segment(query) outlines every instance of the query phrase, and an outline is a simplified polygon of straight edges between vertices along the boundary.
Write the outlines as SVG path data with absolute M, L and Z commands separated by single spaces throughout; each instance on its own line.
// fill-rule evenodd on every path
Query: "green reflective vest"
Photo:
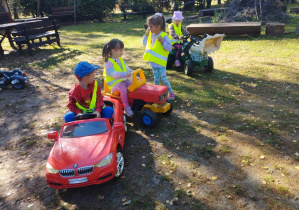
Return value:
M 148 38 L 145 52 L 143 58 L 144 60 L 153 62 L 162 66 L 166 67 L 169 51 L 165 50 L 164 49 L 162 45 L 158 40 L 158 37 L 157 37 L 153 46 L 152 47 L 151 38 L 151 31 L 148 36 Z M 168 34 L 164 32 L 161 32 L 160 36 L 163 38 Z
M 117 79 L 114 78 L 107 75 L 106 72 L 105 68 L 104 67 L 103 74 L 103 75 L 110 90 L 112 89 L 112 87 L 121 82 L 122 82 L 123 78 Z M 120 56 L 119 59 L 122 67 L 122 70 L 120 67 L 114 60 L 110 58 L 108 59 L 113 65 L 114 70 L 120 72 L 127 72 L 126 67 L 122 58 Z
M 175 32 L 178 36 L 182 37 L 183 35 L 181 28 L 181 22 L 178 26 L 177 28 L 176 24 L 172 23 L 168 25 L 168 30 L 170 31 L 171 26 L 173 26 Z M 180 43 L 181 42 L 176 39 L 173 39 L 169 33 L 170 44 L 171 43 L 172 45 L 176 43 Z
M 87 109 L 81 105 L 80 105 L 78 101 L 76 103 L 77 107 L 81 110 L 82 110 L 83 113 L 87 113 L 92 112 L 94 111 L 96 107 L 97 95 L 97 81 L 95 81 L 94 86 L 92 97 L 92 99 L 90 103 L 89 109 Z

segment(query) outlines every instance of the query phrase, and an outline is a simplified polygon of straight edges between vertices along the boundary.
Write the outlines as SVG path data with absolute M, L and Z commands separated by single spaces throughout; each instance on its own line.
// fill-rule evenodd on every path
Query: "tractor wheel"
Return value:
M 150 128 L 156 127 L 155 126 L 157 122 L 157 117 L 155 113 L 153 111 L 149 110 L 143 110 L 140 115 L 141 122 L 147 127 Z
M 205 71 L 210 72 L 213 70 L 214 66 L 213 60 L 212 57 L 208 57 L 208 63 L 206 67 L 205 65 Z
M 193 67 L 194 69 L 193 64 L 191 60 L 187 60 L 185 63 L 184 68 L 185 74 L 189 76 L 192 75 L 193 69 Z
M 172 113 L 173 109 L 173 103 L 168 99 L 167 98 L 166 102 L 170 103 L 170 109 L 166 112 L 161 115 L 167 116 Z
M 172 68 L 173 65 L 175 61 L 175 56 L 174 56 L 170 54 L 169 55 L 167 61 L 167 66 L 166 67 L 167 69 Z

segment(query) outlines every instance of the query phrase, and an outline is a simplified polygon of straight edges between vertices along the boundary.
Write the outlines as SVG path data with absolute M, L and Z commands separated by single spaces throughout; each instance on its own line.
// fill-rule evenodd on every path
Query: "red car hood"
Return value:
M 93 165 L 99 162 L 103 158 L 110 153 L 109 132 L 106 133 L 92 136 L 81 137 L 79 138 L 60 138 L 55 144 L 52 150 L 48 160 L 52 167 L 59 170 L 64 169 L 68 169 L 73 168 L 73 165 L 76 164 L 80 167 Z

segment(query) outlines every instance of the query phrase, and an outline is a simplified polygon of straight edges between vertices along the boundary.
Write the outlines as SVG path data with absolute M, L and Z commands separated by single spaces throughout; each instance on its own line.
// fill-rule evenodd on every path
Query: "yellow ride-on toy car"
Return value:
M 168 97 L 168 87 L 160 85 L 146 84 L 146 79 L 142 69 L 138 69 L 132 72 L 132 79 L 133 83 L 128 87 L 128 101 L 134 113 L 141 111 L 140 115 L 140 119 L 143 125 L 150 128 L 154 128 L 157 122 L 157 118 L 156 113 L 160 113 L 164 115 L 169 115 L 173 109 L 173 105 L 171 101 L 167 99 Z M 118 91 L 114 91 L 113 94 L 104 80 L 104 90 L 102 91 L 103 95 L 110 97 L 117 98 L 121 102 L 120 96 Z M 139 78 L 136 76 L 139 75 Z

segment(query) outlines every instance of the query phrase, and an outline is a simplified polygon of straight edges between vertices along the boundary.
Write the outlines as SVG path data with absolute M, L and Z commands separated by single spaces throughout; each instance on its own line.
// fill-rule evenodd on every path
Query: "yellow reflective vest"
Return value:
M 158 37 L 157 37 L 153 46 L 152 47 L 151 38 L 151 31 L 148 36 L 148 38 L 145 52 L 143 58 L 144 60 L 153 62 L 159 65 L 166 67 L 169 51 L 165 50 L 162 45 L 158 40 Z M 161 32 L 160 36 L 163 38 L 168 34 L 164 32 Z
M 123 78 L 116 79 L 107 75 L 106 72 L 105 68 L 104 67 L 103 75 L 110 90 L 112 89 L 112 87 L 121 82 L 122 82 Z M 120 56 L 119 58 L 120 62 L 122 67 L 122 70 L 120 67 L 113 59 L 109 58 L 108 59 L 113 65 L 114 70 L 120 72 L 127 72 L 127 70 L 124 62 L 122 58 Z
M 97 81 L 95 81 L 94 86 L 93 92 L 92 99 L 90 103 L 89 109 L 87 109 L 80 104 L 79 104 L 78 100 L 76 103 L 77 107 L 81 110 L 82 110 L 83 113 L 87 113 L 92 112 L 94 111 L 96 107 L 97 93 L 97 85 L 98 87 Z
M 168 25 L 168 30 L 170 31 L 171 26 L 173 26 L 175 32 L 178 36 L 182 37 L 183 35 L 181 28 L 181 22 L 178 26 L 177 28 L 176 24 L 172 23 Z M 178 39 L 173 39 L 169 33 L 169 37 L 171 45 L 172 45 L 176 43 L 180 43 L 181 42 L 176 40 Z

